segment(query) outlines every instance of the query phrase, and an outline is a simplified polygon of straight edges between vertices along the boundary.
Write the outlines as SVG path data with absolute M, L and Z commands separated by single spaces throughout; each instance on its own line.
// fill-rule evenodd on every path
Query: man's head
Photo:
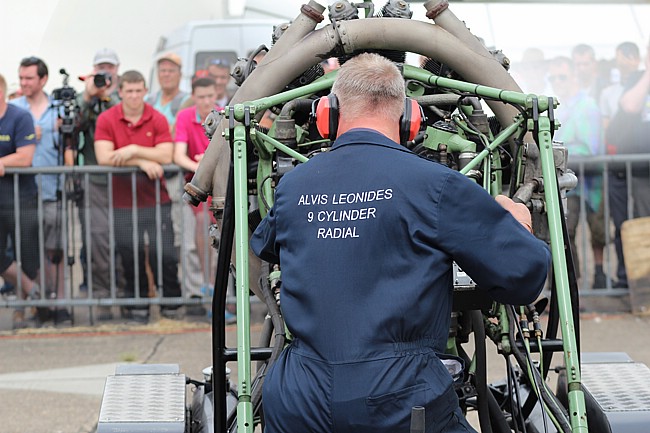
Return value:
M 578 83 L 574 69 L 572 60 L 568 57 L 560 56 L 551 60 L 548 67 L 548 73 L 547 78 L 552 87 L 553 92 L 560 98 L 570 98 L 578 92 Z
M 640 52 L 638 46 L 632 42 L 623 42 L 617 46 L 615 56 L 616 66 L 619 70 L 622 76 L 625 77 L 638 69 L 640 62 Z
M 231 77 L 230 74 L 230 63 L 223 59 L 218 58 L 210 61 L 207 68 L 210 77 L 212 77 L 216 83 L 217 99 L 223 98 L 227 93 L 227 85 Z
M 364 53 L 357 56 L 343 64 L 339 71 L 331 92 L 338 96 L 340 117 L 348 121 L 355 121 L 369 117 L 378 117 L 397 124 L 403 111 L 405 98 L 405 86 L 403 77 L 399 70 L 393 62 L 377 54 Z
M 163 92 L 173 93 L 178 91 L 180 85 L 182 61 L 179 55 L 169 51 L 159 58 L 157 62 L 157 67 L 158 81 Z
M 119 87 L 119 95 L 122 100 L 124 107 L 132 111 L 142 109 L 144 106 L 144 100 L 147 90 L 144 77 L 140 72 L 133 70 L 124 72 L 121 77 Z
M 211 78 L 204 77 L 206 78 L 199 78 L 193 81 L 192 86 L 192 98 L 197 108 L 198 113 L 202 119 L 208 115 L 215 106 L 217 99 L 216 82 Z
M 119 59 L 115 51 L 107 48 L 103 48 L 96 52 L 93 62 L 94 72 L 95 74 L 101 72 L 110 74 L 111 78 L 109 87 L 114 87 L 117 83 L 119 64 Z
M 5 103 L 5 101 L 7 90 L 7 84 L 5 78 L 0 73 L 0 105 Z
M 591 46 L 584 44 L 580 44 L 575 46 L 572 50 L 571 58 L 573 62 L 577 78 L 583 87 L 588 87 L 594 84 L 598 75 L 598 62 L 597 62 L 594 50 Z
M 29 98 L 36 96 L 43 91 L 48 79 L 48 69 L 46 64 L 39 58 L 33 56 L 22 59 L 19 69 L 19 75 L 20 85 L 23 95 Z

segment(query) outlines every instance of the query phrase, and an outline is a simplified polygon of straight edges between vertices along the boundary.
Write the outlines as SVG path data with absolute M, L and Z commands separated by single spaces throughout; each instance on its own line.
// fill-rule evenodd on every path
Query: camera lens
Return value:
M 75 93 L 73 89 L 67 88 L 62 88 L 60 94 L 61 98 L 59 99 L 65 100 L 69 100 L 74 99 L 75 95 Z
M 99 73 L 95 75 L 93 80 L 94 84 L 97 88 L 101 88 L 106 86 L 107 84 L 107 79 L 106 75 Z

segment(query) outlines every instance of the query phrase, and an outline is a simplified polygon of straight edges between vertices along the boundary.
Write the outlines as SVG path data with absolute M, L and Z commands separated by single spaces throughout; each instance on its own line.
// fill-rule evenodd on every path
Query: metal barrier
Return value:
M 635 215 L 634 204 L 633 182 L 642 182 L 650 186 L 650 154 L 628 155 L 607 155 L 587 157 L 570 156 L 569 166 L 574 168 L 579 180 L 577 190 L 580 197 L 580 217 L 579 221 L 580 241 L 577 252 L 579 259 L 581 277 L 579 281 L 580 296 L 604 295 L 609 296 L 628 296 L 628 288 L 614 288 L 615 278 L 617 271 L 618 259 L 614 243 L 616 239 L 614 222 L 612 218 L 612 207 L 610 189 L 616 180 L 614 177 L 619 173 L 619 185 L 626 185 L 626 204 L 625 209 L 616 209 L 625 212 L 627 219 L 637 218 L 645 215 Z M 606 276 L 606 287 L 592 288 L 590 277 L 593 275 L 593 259 L 590 253 L 591 246 L 586 235 L 590 231 L 587 223 L 586 212 L 587 207 L 585 182 L 580 182 L 588 175 L 602 176 L 602 195 L 605 243 L 603 266 Z
M 153 209 L 155 221 L 155 231 L 147 232 L 150 246 L 155 245 L 155 249 L 147 252 L 155 255 L 156 274 L 148 278 L 155 288 L 155 296 L 143 296 L 140 284 L 140 268 L 137 254 L 141 251 L 139 225 L 142 219 L 138 202 L 137 176 L 145 176 L 137 167 L 115 167 L 97 166 L 7 168 L 5 177 L 13 176 L 14 197 L 20 197 L 19 176 L 34 175 L 38 191 L 37 209 L 38 230 L 30 247 L 37 248 L 40 266 L 35 282 L 40 286 L 30 299 L 22 299 L 21 275 L 24 267 L 21 233 L 21 208 L 19 200 L 14 200 L 14 212 L 16 223 L 14 234 L 18 280 L 15 290 L 16 296 L 4 296 L 0 301 L 2 307 L 136 306 L 157 305 L 166 306 L 195 305 L 211 302 L 211 289 L 214 276 L 211 264 L 207 258 L 204 262 L 204 270 L 198 278 L 189 271 L 188 266 L 191 256 L 186 247 L 186 226 L 193 222 L 188 220 L 187 205 L 181 198 L 185 180 L 180 167 L 173 165 L 163 166 L 167 176 L 168 190 L 173 205 L 181 210 L 173 216 L 175 228 L 171 233 L 176 239 L 174 252 L 164 251 L 163 234 L 161 228 L 161 216 L 166 205 L 161 202 L 161 179 L 155 179 L 155 205 Z M 42 198 L 43 175 L 60 174 L 60 193 L 56 218 L 60 218 L 60 245 L 62 252 L 63 296 L 50 296 L 57 289 L 46 285 L 46 251 L 44 237 L 44 211 L 45 203 Z M 108 200 L 108 240 L 110 253 L 108 267 L 110 285 L 109 292 L 98 296 L 93 285 L 93 222 L 91 218 L 91 177 L 105 177 Z M 121 211 L 113 207 L 117 194 L 130 193 L 132 197 L 131 218 L 132 249 L 135 289 L 132 297 L 127 297 L 121 286 L 118 261 L 120 256 L 116 240 L 116 216 Z M 166 297 L 162 294 L 164 257 L 169 254 L 178 258 L 178 275 L 181 291 L 181 296 Z M 113 191 L 113 176 L 130 176 L 131 191 Z M 209 242 L 204 242 L 203 257 L 209 258 L 213 249 Z M 210 212 L 205 205 L 202 210 L 204 221 L 210 221 Z M 209 237 L 207 224 L 204 228 L 205 239 Z M 82 282 L 87 283 L 87 291 L 80 287 Z M 85 252 L 85 267 L 81 250 Z M 177 193 L 172 197 L 171 191 L 175 189 Z
M 176 230 L 181 242 L 174 246 L 180 251 L 178 264 L 181 296 L 164 297 L 162 292 L 163 280 L 163 246 L 161 228 L 161 181 L 155 180 L 155 233 L 149 233 L 155 240 L 156 249 L 148 253 L 156 255 L 157 273 L 153 277 L 155 296 L 141 296 L 139 272 L 145 271 L 138 266 L 138 215 L 136 177 L 144 175 L 136 168 L 119 168 L 99 166 L 7 168 L 5 176 L 14 176 L 14 197 L 19 197 L 18 176 L 35 174 L 39 197 L 37 209 L 38 227 L 38 253 L 41 265 L 36 280 L 40 287 L 35 299 L 22 300 L 20 296 L 2 298 L 0 307 L 24 307 L 108 306 L 187 305 L 211 302 L 211 292 L 197 293 L 202 288 L 211 288 L 214 275 L 206 259 L 203 265 L 204 271 L 199 279 L 201 287 L 197 288 L 196 277 L 187 269 L 191 254 L 184 245 L 185 226 L 190 222 L 183 211 L 175 216 Z M 118 282 L 119 274 L 116 259 L 119 255 L 116 249 L 114 200 L 108 200 L 108 235 L 110 254 L 109 272 L 110 292 L 107 296 L 95 296 L 92 275 L 92 248 L 93 242 L 90 206 L 91 176 L 106 175 L 108 197 L 113 198 L 125 191 L 113 191 L 113 176 L 130 174 L 132 197 L 132 231 L 133 263 L 135 274 L 135 288 L 133 297 L 126 297 Z M 634 167 L 650 168 L 650 155 L 622 155 L 587 157 L 571 157 L 570 165 L 574 167 L 579 180 L 590 174 L 602 176 L 605 233 L 604 268 L 606 276 L 606 288 L 592 289 L 590 276 L 594 273 L 587 234 L 589 230 L 586 218 L 585 184 L 579 181 L 580 210 L 578 255 L 581 275 L 579 285 L 581 296 L 603 295 L 612 296 L 626 296 L 629 290 L 613 287 L 617 258 L 614 249 L 614 235 L 609 196 L 610 180 L 613 168 L 624 171 L 627 184 L 627 218 L 634 218 L 632 183 Z M 60 174 L 63 179 L 60 198 L 61 236 L 61 247 L 63 251 L 63 295 L 53 299 L 48 296 L 45 271 L 44 218 L 44 205 L 41 194 L 43 174 Z M 21 293 L 20 276 L 22 270 L 20 229 L 21 219 L 19 202 L 13 203 L 16 220 L 15 236 L 19 283 L 15 293 Z M 182 175 L 167 180 L 178 183 L 168 185 L 181 191 L 185 181 Z M 177 165 L 164 166 L 165 174 L 177 174 L 183 172 Z M 183 201 L 180 193 L 171 198 L 175 206 L 188 207 Z M 84 244 L 87 265 L 83 270 L 80 254 Z M 207 241 L 204 245 L 204 257 L 209 257 L 212 248 Z M 87 295 L 79 288 L 81 280 L 87 281 Z M 203 206 L 205 221 L 209 220 L 207 206 Z M 204 226 L 204 236 L 208 239 L 208 225 Z M 650 177 L 642 178 L 650 184 Z M 84 211 L 79 213 L 81 202 Z M 192 293 L 203 298 L 191 297 Z M 81 187 L 82 193 L 74 188 Z

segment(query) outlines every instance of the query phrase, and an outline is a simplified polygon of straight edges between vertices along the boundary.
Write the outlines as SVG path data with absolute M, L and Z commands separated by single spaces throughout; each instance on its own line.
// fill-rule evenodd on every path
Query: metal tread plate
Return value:
M 605 412 L 617 412 L 650 411 L 650 369 L 643 363 L 597 363 L 581 364 L 582 383 L 591 394 Z
M 183 423 L 185 418 L 185 376 L 181 374 L 160 374 L 140 375 L 116 375 L 107 377 L 98 423 Z

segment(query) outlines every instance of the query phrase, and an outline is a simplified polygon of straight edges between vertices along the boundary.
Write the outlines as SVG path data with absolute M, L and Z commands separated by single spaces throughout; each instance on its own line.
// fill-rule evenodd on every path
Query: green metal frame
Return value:
M 528 119 L 527 123 L 522 115 L 515 116 L 513 123 L 499 134 L 461 171 L 465 174 L 482 163 L 489 167 L 490 156 L 513 135 L 528 131 L 537 131 L 537 142 L 539 146 L 547 216 L 564 351 L 564 359 L 567 370 L 568 384 L 569 414 L 572 432 L 587 432 L 586 407 L 581 385 L 580 366 L 572 310 L 562 228 L 561 214 L 552 143 L 552 125 L 548 116 L 541 115 L 555 104 L 552 99 L 463 82 L 434 75 L 422 69 L 406 65 L 403 70 L 404 78 L 447 89 L 477 95 L 484 98 L 494 99 L 522 106 L 529 113 L 538 113 L 535 119 Z M 330 88 L 336 76 L 336 72 L 332 72 L 309 85 L 232 107 L 237 125 L 226 134 L 234 134 L 235 226 L 236 264 L 237 270 L 248 270 L 248 193 L 247 170 L 247 138 L 253 142 L 259 155 L 258 185 L 262 185 L 260 193 L 272 198 L 270 182 L 259 183 L 271 173 L 272 151 L 279 151 L 301 162 L 307 162 L 306 157 L 269 136 L 253 129 L 254 115 L 272 107 L 298 98 L 302 98 Z M 250 314 L 248 271 L 239 271 L 236 283 L 237 301 L 237 325 L 238 381 L 239 402 L 237 408 L 238 432 L 253 432 L 253 410 L 251 401 Z M 493 189 L 497 182 L 489 182 L 490 177 L 486 176 L 485 188 Z M 266 213 L 264 207 L 260 206 L 262 214 Z

